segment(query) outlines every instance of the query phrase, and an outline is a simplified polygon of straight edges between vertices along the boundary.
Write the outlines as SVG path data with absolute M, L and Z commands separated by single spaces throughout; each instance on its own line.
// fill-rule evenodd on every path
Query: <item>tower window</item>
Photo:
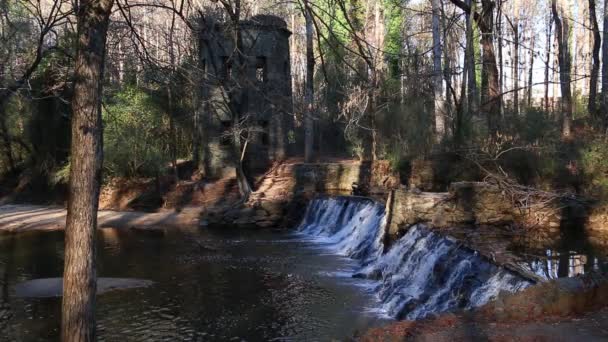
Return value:
M 260 141 L 263 146 L 267 146 L 269 145 L 269 141 L 268 126 L 269 126 L 268 121 L 264 120 L 260 120 L 258 121 L 258 125 L 260 128 Z
M 222 77 L 227 80 L 232 78 L 232 64 L 230 60 L 227 56 L 223 56 L 225 57 L 222 57 Z
M 267 80 L 267 76 L 266 57 L 257 57 L 256 60 L 256 66 L 255 64 L 256 70 L 256 81 L 260 83 L 265 83 Z

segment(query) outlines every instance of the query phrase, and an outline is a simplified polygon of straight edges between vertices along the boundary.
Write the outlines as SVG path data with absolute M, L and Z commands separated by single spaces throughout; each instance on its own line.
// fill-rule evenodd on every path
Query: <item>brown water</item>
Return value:
M 324 254 L 313 245 L 296 239 L 285 233 L 271 232 L 221 231 L 210 230 L 146 234 L 104 228 L 99 234 L 98 276 L 147 279 L 155 283 L 150 287 L 113 291 L 99 296 L 97 311 L 99 341 L 179 341 L 183 340 L 206 341 L 285 341 L 345 339 L 382 321 L 367 311 L 377 305 L 373 296 L 369 294 L 361 280 L 335 276 L 336 271 L 350 272 L 355 265 L 346 259 Z M 27 280 L 61 276 L 63 264 L 63 232 L 0 235 L 0 341 L 53 341 L 58 339 L 61 298 L 18 298 L 14 286 Z

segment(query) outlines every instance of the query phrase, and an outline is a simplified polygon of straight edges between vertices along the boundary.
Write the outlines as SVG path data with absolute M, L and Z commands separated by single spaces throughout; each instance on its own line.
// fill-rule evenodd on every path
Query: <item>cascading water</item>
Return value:
M 360 262 L 361 267 L 353 276 L 377 280 L 374 291 L 378 296 L 381 303 L 381 312 L 397 319 L 417 319 L 444 312 L 481 306 L 497 296 L 500 291 L 515 292 L 530 286 L 530 282 L 485 260 L 475 252 L 461 246 L 454 240 L 432 232 L 422 225 L 415 225 L 388 250 L 384 252 L 385 211 L 383 205 L 368 199 L 355 197 L 315 198 L 309 205 L 305 216 L 298 229 L 300 233 L 326 245 L 331 252 L 350 257 Z

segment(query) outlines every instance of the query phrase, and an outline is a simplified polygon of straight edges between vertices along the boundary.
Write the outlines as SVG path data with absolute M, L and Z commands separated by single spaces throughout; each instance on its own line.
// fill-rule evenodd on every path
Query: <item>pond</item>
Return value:
M 102 277 L 143 279 L 153 281 L 151 286 L 106 292 L 98 297 L 97 315 L 99 341 L 214 340 L 259 341 L 264 340 L 290 341 L 344 339 L 384 321 L 372 312 L 378 304 L 364 281 L 339 274 L 351 274 L 356 265 L 348 259 L 325 253 L 312 242 L 303 241 L 286 232 L 226 230 L 188 230 L 145 233 L 125 230 L 103 229 L 98 233 L 98 275 Z M 46 341 L 58 339 L 61 304 L 61 297 L 39 298 L 23 298 L 16 295 L 15 286 L 31 279 L 61 277 L 63 265 L 63 232 L 33 232 L 16 235 L 0 235 L 0 340 L 21 341 Z

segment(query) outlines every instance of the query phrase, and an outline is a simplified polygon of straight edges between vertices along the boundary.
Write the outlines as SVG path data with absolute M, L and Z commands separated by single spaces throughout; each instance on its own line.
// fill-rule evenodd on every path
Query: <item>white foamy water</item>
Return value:
M 478 307 L 495 298 L 502 291 L 515 292 L 530 286 L 530 282 L 508 271 L 489 262 L 473 251 L 461 246 L 454 240 L 432 232 L 422 225 L 415 225 L 385 252 L 383 243 L 386 219 L 383 205 L 368 199 L 354 197 L 316 198 L 309 205 L 305 216 L 297 231 L 308 240 L 318 244 L 327 251 L 357 260 L 360 266 L 351 276 L 376 280 L 375 285 L 372 289 L 379 298 L 380 307 L 371 309 L 375 312 L 399 319 L 417 319 L 448 311 Z M 345 274 L 340 272 L 341 278 Z

